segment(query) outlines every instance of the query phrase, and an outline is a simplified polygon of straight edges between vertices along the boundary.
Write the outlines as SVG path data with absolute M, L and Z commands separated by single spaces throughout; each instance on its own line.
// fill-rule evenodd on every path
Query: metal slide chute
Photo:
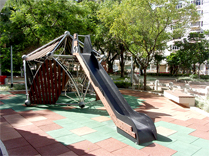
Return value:
M 95 91 L 104 105 L 106 109 L 113 121 L 117 127 L 118 132 L 127 137 L 131 140 L 139 144 L 152 141 L 157 139 L 157 134 L 156 129 L 153 120 L 143 113 L 139 113 L 133 110 L 124 98 L 114 83 L 104 69 L 99 63 L 89 47 L 89 46 L 84 45 L 84 49 L 85 53 L 81 53 L 78 51 L 74 51 L 73 53 L 77 58 L 89 79 Z M 79 46 L 77 43 L 77 39 L 74 35 L 74 42 L 73 46 Z M 91 44 L 89 41 L 84 44 Z M 86 46 L 89 49 L 85 49 Z M 79 49 L 75 47 L 74 49 Z

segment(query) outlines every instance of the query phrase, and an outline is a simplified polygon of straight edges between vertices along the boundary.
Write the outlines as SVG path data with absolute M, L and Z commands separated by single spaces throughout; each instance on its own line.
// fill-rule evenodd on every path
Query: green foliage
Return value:
M 114 82 L 117 87 L 120 88 L 128 88 L 132 85 L 131 84 L 130 82 L 116 81 L 118 82 Z
M 197 20 L 199 16 L 198 15 L 195 6 L 190 4 L 185 1 L 185 7 L 176 10 L 176 5 L 180 2 L 177 0 L 173 0 L 168 2 L 163 0 L 162 1 L 152 0 L 123 0 L 121 3 L 119 2 L 106 1 L 103 8 L 99 11 L 98 16 L 101 21 L 109 28 L 109 32 L 112 36 L 125 45 L 128 50 L 136 57 L 142 68 L 146 71 L 146 70 L 153 58 L 156 52 L 162 50 L 168 40 L 172 38 L 174 35 L 183 33 L 189 22 Z M 174 25 L 180 29 L 176 30 L 173 34 L 165 30 L 171 25 Z M 146 88 L 146 72 L 144 75 L 145 90 Z
M 174 53 L 171 53 L 167 58 L 168 65 L 170 66 L 170 70 L 171 74 L 177 74 L 178 70 L 181 69 L 185 71 L 186 70 L 188 71 L 192 69 L 193 68 L 192 64 L 193 65 L 198 63 L 200 69 L 200 65 L 206 61 L 209 57 L 209 43 L 205 38 L 204 34 L 194 33 L 190 33 L 187 39 L 185 39 L 182 41 L 175 42 L 175 45 L 179 47 L 181 47 L 181 49 Z M 194 74 L 195 72 L 195 68 L 194 70 Z
M 14 61 L 14 68 L 19 71 L 22 64 L 21 57 L 23 54 L 27 54 L 35 49 L 61 35 L 66 31 L 73 33 L 85 34 L 95 34 L 96 21 L 96 9 L 98 4 L 90 1 L 86 1 L 79 3 L 75 2 L 77 1 L 61 0 L 63 1 L 55 0 L 8 0 L 0 15 L 0 52 L 3 57 L 1 60 L 3 73 L 10 70 L 10 58 L 9 49 L 10 45 L 13 45 Z
M 207 79 L 208 80 L 209 79 L 209 75 L 200 75 L 200 78 L 203 79 Z

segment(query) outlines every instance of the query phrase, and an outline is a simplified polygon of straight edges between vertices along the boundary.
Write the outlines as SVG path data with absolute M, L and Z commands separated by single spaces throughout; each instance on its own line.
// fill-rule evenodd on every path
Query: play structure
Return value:
M 24 103 L 28 106 L 32 104 L 56 104 L 77 105 L 82 108 L 86 105 L 85 98 L 88 94 L 95 94 L 102 102 L 114 123 L 115 123 L 118 132 L 138 144 L 140 144 L 157 139 L 157 133 L 153 121 L 145 114 L 134 111 L 124 98 L 112 80 L 101 65 L 103 58 L 103 56 L 92 48 L 90 37 L 89 35 L 81 35 L 75 34 L 72 36 L 69 32 L 65 32 L 63 35 L 55 39 L 47 44 L 28 54 L 23 56 L 24 71 L 26 90 L 26 95 L 27 99 Z M 69 99 L 64 103 L 57 103 L 58 99 L 61 95 L 66 97 Z M 81 42 L 77 37 L 84 37 L 84 42 Z

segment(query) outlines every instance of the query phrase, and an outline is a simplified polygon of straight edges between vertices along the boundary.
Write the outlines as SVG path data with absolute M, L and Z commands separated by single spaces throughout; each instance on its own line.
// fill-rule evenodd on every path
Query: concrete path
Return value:
M 158 140 L 141 145 L 137 145 L 126 138 L 117 133 L 114 124 L 100 101 L 94 102 L 82 109 L 70 106 L 58 106 L 36 105 L 29 107 L 24 107 L 25 95 L 15 92 L 1 92 L 0 95 L 0 138 L 10 156 L 17 155 L 43 155 L 41 156 L 50 155 L 75 156 L 79 155 L 92 156 L 144 156 L 164 156 L 174 155 L 177 156 L 181 155 L 186 156 L 188 155 L 203 156 L 209 155 L 209 117 L 188 108 L 184 108 L 163 97 L 153 94 L 129 90 L 121 90 L 131 107 L 137 111 L 145 113 L 153 119 L 157 128 L 158 136 Z

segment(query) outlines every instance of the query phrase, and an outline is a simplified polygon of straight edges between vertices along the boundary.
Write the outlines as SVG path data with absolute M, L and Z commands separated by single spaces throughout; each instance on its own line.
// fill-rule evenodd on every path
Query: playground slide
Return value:
M 156 129 L 154 125 L 154 122 L 145 114 L 134 111 L 127 102 L 119 91 L 115 84 L 114 83 L 101 65 L 96 58 L 93 53 L 89 52 L 90 53 L 74 53 L 78 59 L 96 92 L 100 98 L 107 110 L 114 123 L 115 123 L 117 127 L 117 131 L 121 134 L 138 144 L 142 144 L 143 143 L 152 141 L 157 139 L 157 134 Z

